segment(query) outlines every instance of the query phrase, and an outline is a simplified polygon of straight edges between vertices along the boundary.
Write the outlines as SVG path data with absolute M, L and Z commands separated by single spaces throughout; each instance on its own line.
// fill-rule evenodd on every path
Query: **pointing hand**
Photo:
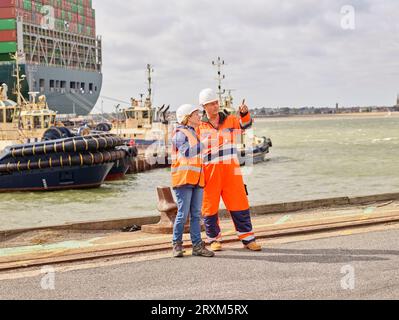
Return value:
M 241 106 L 239 108 L 240 113 L 243 114 L 247 114 L 249 112 L 249 108 L 248 107 L 245 103 L 245 99 L 244 99 Z

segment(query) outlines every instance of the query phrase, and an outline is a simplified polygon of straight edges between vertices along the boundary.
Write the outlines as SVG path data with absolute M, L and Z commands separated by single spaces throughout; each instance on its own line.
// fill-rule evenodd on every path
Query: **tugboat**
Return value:
M 119 105 L 117 108 L 117 118 L 112 124 L 108 123 L 99 123 L 95 129 L 112 133 L 121 137 L 125 140 L 128 145 L 136 147 L 139 154 L 143 155 L 150 164 L 168 165 L 169 153 L 168 155 L 169 132 L 169 122 L 167 118 L 167 114 L 170 107 L 163 106 L 159 108 L 154 108 L 152 104 L 152 77 L 153 69 L 151 65 L 147 65 L 148 79 L 148 96 L 144 99 L 142 94 L 140 99 L 131 98 L 131 106 L 125 109 L 119 110 Z
M 157 110 L 154 109 L 152 105 L 151 98 L 147 97 L 144 101 L 132 98 L 130 107 L 126 109 L 121 110 L 120 114 L 123 119 L 115 121 L 110 132 L 119 135 L 127 140 L 134 140 L 136 147 L 141 151 L 143 151 L 153 144 L 158 141 L 162 141 L 167 144 L 168 121 L 166 119 L 166 114 L 170 108 L 168 107 L 164 110 L 164 106 Z M 163 119 L 159 116 L 162 115 Z
M 8 99 L 8 88 L 6 84 L 1 84 L 0 89 L 0 151 L 4 150 L 9 144 L 28 143 L 41 139 L 45 131 L 50 128 L 56 126 L 56 112 L 49 109 L 44 95 L 40 96 L 36 99 L 38 93 L 34 92 L 29 92 L 29 102 L 27 102 L 21 93 L 21 82 L 25 79 L 24 75 L 20 76 L 19 72 L 18 55 L 16 54 L 11 57 L 15 59 L 16 65 L 14 76 L 16 80 L 15 94 L 17 95 L 17 102 Z
M 100 186 L 116 162 L 126 157 L 126 151 L 117 148 L 124 145 L 123 139 L 111 134 L 103 133 L 84 136 L 74 136 L 68 129 L 61 127 L 55 127 L 55 120 L 56 112 L 49 109 L 44 96 L 39 97 L 36 103 L 36 93 L 31 93 L 29 103 L 24 99 L 21 93 L 21 82 L 24 77 L 19 77 L 18 54 L 12 57 L 17 61 L 15 70 L 17 103 L 8 99 L 7 94 L 8 88 L 3 85 L 0 93 L 0 138 L 1 142 L 0 167 L 0 192 L 21 191 L 39 191 L 70 189 L 91 188 Z
M 114 165 L 106 177 L 105 181 L 112 181 L 121 180 L 125 178 L 127 173 L 129 173 L 132 163 L 132 162 L 137 156 L 137 147 L 133 146 L 124 145 L 117 148 L 119 150 L 121 150 L 125 152 L 125 156 L 115 161 Z
M 105 181 L 112 181 L 121 180 L 125 178 L 133 160 L 137 157 L 137 148 L 134 146 L 128 145 L 125 140 L 118 136 L 108 133 L 101 131 L 92 131 L 88 126 L 84 126 L 77 129 L 75 128 L 70 130 L 64 127 L 52 128 L 46 131 L 44 139 L 48 141 L 53 141 L 59 139 L 63 137 L 81 137 L 84 139 L 88 139 L 100 137 L 117 137 L 119 142 L 115 146 L 115 150 L 123 153 L 123 156 L 118 158 L 114 160 L 114 164 L 109 172 L 106 176 Z
M 131 144 L 126 140 L 120 137 L 122 144 L 116 147 L 116 149 L 124 152 L 125 156 L 115 161 L 114 165 L 106 177 L 104 181 L 112 181 L 121 180 L 125 178 L 129 170 L 138 154 L 136 146 Z M 103 124 L 97 125 L 96 129 L 92 130 L 90 126 L 86 123 L 85 125 L 79 128 L 72 128 L 73 136 L 87 136 L 91 134 L 100 134 L 109 133 L 111 127 L 107 124 Z M 64 131 L 67 129 L 63 127 Z
M 270 152 L 270 148 L 273 146 L 270 138 L 263 137 L 259 137 L 255 135 L 251 135 L 247 132 L 241 133 L 241 141 L 237 145 L 239 161 L 242 167 L 248 164 L 254 164 L 262 162 L 266 160 L 266 155 Z M 229 114 L 236 114 L 237 112 L 236 108 L 233 107 L 233 102 L 232 89 L 228 90 L 222 89 L 222 80 L 226 79 L 222 72 L 221 67 L 225 65 L 225 63 L 219 56 L 217 60 L 212 62 L 213 66 L 217 67 L 218 75 L 217 79 L 218 81 L 218 92 L 220 103 L 220 111 Z M 226 91 L 228 92 L 226 96 Z
M 18 145 L 10 146 L 6 148 L 0 157 L 0 192 L 23 191 L 38 191 L 91 188 L 98 187 L 102 184 L 116 161 L 125 158 L 125 152 L 115 148 L 123 143 L 122 139 L 114 136 L 101 134 L 84 137 L 77 137 Z

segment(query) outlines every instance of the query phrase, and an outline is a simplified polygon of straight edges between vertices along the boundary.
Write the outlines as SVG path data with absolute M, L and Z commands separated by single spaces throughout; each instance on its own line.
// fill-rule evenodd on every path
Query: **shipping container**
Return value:
M 16 20 L 14 19 L 0 19 L 0 30 L 15 30 L 16 28 Z
M 0 53 L 0 62 L 9 61 L 11 61 L 12 60 L 10 54 L 8 53 Z
M 16 5 L 16 4 L 15 0 L 0 0 L 0 8 L 4 8 L 15 7 Z
M 0 54 L 3 53 L 9 53 L 16 52 L 17 50 L 17 43 L 15 42 L 0 42 Z
M 0 42 L 16 42 L 17 40 L 17 34 L 16 30 L 2 30 L 4 31 L 0 31 Z
M 0 19 L 15 19 L 16 17 L 16 10 L 13 6 L 12 8 L 1 8 L 0 11 Z

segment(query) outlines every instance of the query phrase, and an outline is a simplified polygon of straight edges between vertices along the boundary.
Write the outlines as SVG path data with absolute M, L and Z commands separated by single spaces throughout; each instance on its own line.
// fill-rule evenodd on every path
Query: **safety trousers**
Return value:
M 240 172 L 239 166 L 228 164 L 210 164 L 205 166 L 205 184 L 202 212 L 206 229 L 207 239 L 209 243 L 222 240 L 219 215 L 218 216 L 220 200 L 222 198 L 225 205 L 230 214 L 234 224 L 238 237 L 245 245 L 256 240 L 252 225 L 249 207 L 249 203 L 245 187 L 242 176 Z

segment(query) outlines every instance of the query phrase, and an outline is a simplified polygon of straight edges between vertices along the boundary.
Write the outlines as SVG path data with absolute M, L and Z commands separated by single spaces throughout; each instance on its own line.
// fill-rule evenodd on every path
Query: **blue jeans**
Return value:
M 201 233 L 201 214 L 203 198 L 203 194 L 204 190 L 198 187 L 181 187 L 174 190 L 176 195 L 177 201 L 178 211 L 174 226 L 173 239 L 173 243 L 179 242 L 183 241 L 184 228 L 188 218 L 189 213 L 190 215 L 190 231 L 191 241 L 194 246 L 202 242 Z

